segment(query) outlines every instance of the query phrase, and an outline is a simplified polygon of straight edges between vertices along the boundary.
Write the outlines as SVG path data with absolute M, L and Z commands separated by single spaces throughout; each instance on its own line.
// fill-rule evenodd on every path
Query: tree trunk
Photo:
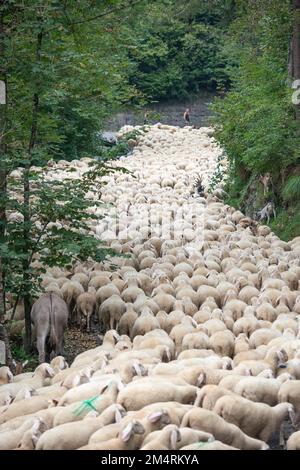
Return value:
M 24 249 L 23 274 L 23 291 L 24 293 L 23 298 L 24 302 L 25 324 L 25 334 L 24 345 L 26 353 L 30 353 L 31 347 L 31 317 L 30 282 L 30 276 L 29 269 L 30 265 L 29 261 L 30 251 L 30 186 L 29 179 L 30 163 L 24 171 L 23 181 L 24 187 L 24 191 L 23 195 L 24 201 L 23 213 L 24 217 L 23 229 Z
M 31 317 L 30 272 L 29 274 L 31 252 L 30 245 L 30 221 L 31 217 L 30 212 L 30 180 L 29 175 L 30 173 L 32 152 L 35 146 L 37 133 L 38 117 L 39 104 L 38 83 L 36 83 L 36 88 L 33 97 L 32 117 L 30 138 L 28 148 L 28 156 L 27 163 L 24 170 L 24 176 L 23 185 L 24 189 L 23 193 L 24 203 L 23 213 L 24 217 L 24 228 L 23 232 L 24 244 L 23 280 L 24 292 L 25 330 L 25 342 L 24 346 L 27 353 L 29 353 L 31 348 Z M 41 30 L 37 37 L 36 56 L 37 64 L 40 60 L 43 34 Z
M 2 242 L 5 234 L 6 212 L 6 185 L 7 173 L 5 160 L 5 156 L 7 152 L 7 147 L 5 141 L 5 134 L 7 122 L 6 118 L 7 114 L 7 88 L 5 64 L 3 57 L 4 55 L 4 39 L 5 35 L 4 26 L 4 18 L 5 14 L 4 7 L 4 0 L 0 0 L 0 57 L 2 57 L 2 66 L 0 69 L 0 78 L 4 83 L 4 96 L 2 96 L 2 104 L 0 104 L 0 242 Z M 5 348 L 6 363 L 13 371 L 13 360 L 10 349 L 8 333 L 4 325 L 4 320 L 6 311 L 5 290 L 5 272 L 3 260 L 0 256 L 0 340 L 4 342 Z
M 292 41 L 291 60 L 291 64 L 290 68 L 293 80 L 300 80 L 300 0 L 293 0 L 293 11 L 294 17 L 293 36 Z M 300 118 L 300 107 L 299 103 L 296 107 L 296 114 L 298 121 Z
M 6 214 L 5 210 L 6 206 L 6 166 L 5 161 L 6 147 L 5 142 L 6 120 L 6 104 L 7 100 L 6 85 L 6 73 L 4 63 L 0 69 L 0 78 L 4 83 L 4 96 L 1 97 L 4 104 L 0 104 L 0 242 L 2 241 L 5 233 L 5 228 Z M 4 266 L 3 260 L 0 257 L 0 322 L 5 314 L 5 307 Z M 4 1 L 2 0 L 0 3 L 0 56 L 3 57 L 4 51 L 4 14 L 3 5 Z

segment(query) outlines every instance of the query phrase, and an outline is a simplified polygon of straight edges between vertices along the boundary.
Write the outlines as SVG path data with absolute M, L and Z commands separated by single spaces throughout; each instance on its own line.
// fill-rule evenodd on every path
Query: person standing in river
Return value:
M 187 108 L 185 111 L 183 116 L 186 124 L 189 125 L 190 123 L 190 108 Z
M 144 115 L 144 125 L 145 125 L 149 124 L 149 111 L 146 111 Z

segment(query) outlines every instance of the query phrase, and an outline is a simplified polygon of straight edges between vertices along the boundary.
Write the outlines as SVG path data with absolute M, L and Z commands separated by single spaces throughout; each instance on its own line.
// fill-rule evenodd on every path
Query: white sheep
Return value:
M 242 397 L 226 395 L 218 399 L 214 407 L 213 411 L 231 423 L 236 425 L 244 432 L 251 437 L 259 439 L 267 443 L 272 434 L 280 429 L 282 423 L 286 417 L 293 415 L 293 406 L 288 403 L 281 403 L 273 407 L 267 405 L 262 403 L 255 403 Z
M 212 411 L 199 408 L 197 408 L 187 412 L 183 418 L 181 425 L 181 427 L 188 427 L 210 433 L 214 436 L 216 440 L 219 440 L 223 443 L 242 450 L 258 450 L 267 449 L 268 447 L 265 443 L 259 440 L 251 438 L 241 431 L 238 427 L 233 424 L 228 423 L 222 418 L 213 412 Z
M 118 295 L 114 294 L 103 302 L 100 306 L 98 312 L 99 322 L 102 322 L 106 327 L 112 329 L 117 328 L 120 320 L 123 314 L 126 310 L 126 305 L 124 301 Z

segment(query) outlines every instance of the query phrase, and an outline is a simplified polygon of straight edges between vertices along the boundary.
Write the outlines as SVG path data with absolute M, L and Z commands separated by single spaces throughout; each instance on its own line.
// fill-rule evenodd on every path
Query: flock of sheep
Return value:
M 265 226 L 257 226 L 240 212 L 222 202 L 223 189 L 219 187 L 200 196 L 193 184 L 199 173 L 206 189 L 218 163 L 225 166 L 221 150 L 212 137 L 212 129 L 177 128 L 158 124 L 139 136 L 131 155 L 113 164 L 127 167 L 130 173 L 117 172 L 107 177 L 102 196 L 105 208 L 90 208 L 106 216 L 99 222 L 91 221 L 90 232 L 121 254 L 101 263 L 87 262 L 76 266 L 72 273 L 56 268 L 48 269 L 42 284 L 47 296 L 67 304 L 69 316 L 75 315 L 78 323 L 84 320 L 84 327 L 90 329 L 90 319 L 93 314 L 105 330 L 102 346 L 80 353 L 69 367 L 63 356 L 55 356 L 48 365 L 45 361 L 45 351 L 39 350 L 41 363 L 33 373 L 24 373 L 14 376 L 7 367 L 0 368 L 0 449 L 163 450 L 264 450 L 275 433 L 280 433 L 280 442 L 286 449 L 300 449 L 300 358 L 299 316 L 300 312 L 300 237 L 284 243 Z M 71 164 L 77 177 L 86 171 L 88 158 L 70 163 L 60 162 L 48 171 L 60 171 L 62 176 Z M 281 428 L 287 419 L 294 431 L 286 443 Z

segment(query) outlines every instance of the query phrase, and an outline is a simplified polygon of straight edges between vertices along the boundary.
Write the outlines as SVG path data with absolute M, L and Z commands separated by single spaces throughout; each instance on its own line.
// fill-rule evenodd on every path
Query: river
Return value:
M 115 132 L 125 125 L 142 125 L 144 122 L 144 116 L 145 110 L 150 111 L 150 123 L 160 122 L 164 124 L 168 124 L 181 127 L 185 125 L 183 114 L 186 108 L 191 108 L 190 117 L 191 125 L 198 127 L 209 125 L 209 119 L 213 113 L 209 110 L 209 105 L 212 101 L 215 95 L 207 93 L 195 98 L 187 99 L 183 101 L 156 103 L 149 105 L 148 107 L 141 111 L 128 110 L 116 113 L 113 117 L 106 122 L 105 129 L 108 132 Z

